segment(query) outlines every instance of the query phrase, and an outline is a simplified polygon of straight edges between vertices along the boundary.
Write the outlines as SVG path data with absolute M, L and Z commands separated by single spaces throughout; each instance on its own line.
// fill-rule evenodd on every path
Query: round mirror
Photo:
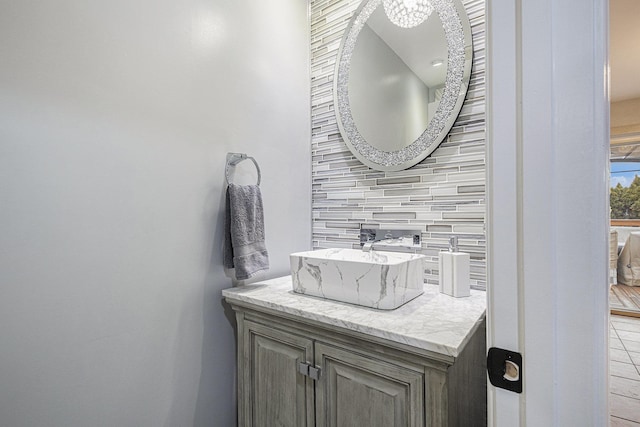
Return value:
M 373 169 L 385 171 L 402 170 L 417 164 L 435 150 L 448 133 L 462 106 L 467 90 L 471 68 L 472 46 L 470 27 L 464 8 L 459 0 L 429 0 L 431 13 L 418 25 L 406 29 L 392 23 L 383 6 L 383 0 L 364 0 L 352 19 L 342 41 L 334 81 L 334 95 L 339 128 L 348 147 L 359 160 Z

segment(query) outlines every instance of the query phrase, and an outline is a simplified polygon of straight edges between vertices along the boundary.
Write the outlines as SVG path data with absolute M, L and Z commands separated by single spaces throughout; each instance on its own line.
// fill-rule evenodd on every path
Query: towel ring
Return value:
M 229 175 L 230 168 L 231 166 L 235 167 L 239 163 L 245 160 L 249 159 L 254 163 L 257 173 L 257 184 L 259 187 L 261 180 L 261 173 L 260 168 L 257 162 L 254 158 L 243 153 L 228 153 L 227 158 L 227 162 L 225 168 L 225 177 L 228 185 L 231 181 Z

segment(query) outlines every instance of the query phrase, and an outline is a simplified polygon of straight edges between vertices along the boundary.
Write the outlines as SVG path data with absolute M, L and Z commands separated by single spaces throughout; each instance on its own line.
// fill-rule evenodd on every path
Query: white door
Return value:
M 519 394 L 489 386 L 489 425 L 501 427 L 528 426 L 604 426 L 608 425 L 608 192 L 608 165 L 609 139 L 607 51 L 608 41 L 608 0 L 487 0 L 487 141 L 488 345 L 516 351 L 523 354 L 523 393 Z

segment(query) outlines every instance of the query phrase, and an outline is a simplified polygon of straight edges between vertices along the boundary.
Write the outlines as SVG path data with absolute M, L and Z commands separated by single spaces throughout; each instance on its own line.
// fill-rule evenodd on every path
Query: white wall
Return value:
M 248 1 L 113 0 L 100 2 L 75 0 L 40 1 L 0 1 L 0 348 L 0 426 L 235 426 L 235 356 L 232 314 L 222 305 L 220 291 L 232 284 L 222 269 L 224 163 L 228 150 L 253 154 L 262 167 L 267 240 L 272 266 L 266 278 L 287 273 L 289 252 L 310 248 L 310 139 L 308 62 L 308 4 L 294 0 Z

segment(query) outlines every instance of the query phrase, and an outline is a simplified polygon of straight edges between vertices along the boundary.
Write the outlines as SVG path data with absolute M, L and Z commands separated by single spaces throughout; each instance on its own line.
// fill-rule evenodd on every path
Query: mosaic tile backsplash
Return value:
M 342 248 L 359 248 L 359 230 L 361 223 L 369 227 L 415 229 L 422 229 L 422 253 L 427 256 L 425 282 L 438 284 L 438 252 L 447 249 L 450 236 L 458 236 L 460 250 L 471 254 L 471 284 L 474 289 L 486 289 L 485 190 L 485 15 L 483 0 L 462 1 L 471 23 L 474 54 L 469 89 L 462 109 L 448 136 L 432 154 L 420 163 L 406 171 L 390 172 L 375 171 L 364 165 L 350 153 L 339 132 L 334 109 L 333 86 L 334 69 L 342 38 L 350 20 L 360 4 L 361 0 L 311 0 L 312 191 L 313 249 L 337 247 Z

